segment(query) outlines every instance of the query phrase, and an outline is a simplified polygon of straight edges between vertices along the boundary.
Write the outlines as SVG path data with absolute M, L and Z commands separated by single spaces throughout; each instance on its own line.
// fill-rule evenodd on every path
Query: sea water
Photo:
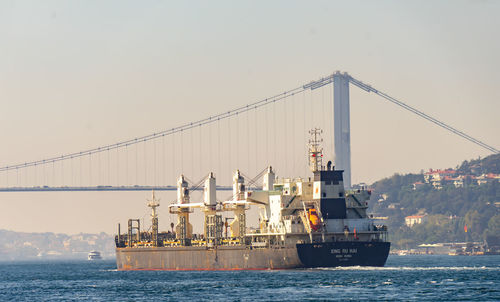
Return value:
M 243 301 L 262 300 L 266 301 L 307 300 L 344 300 L 425 301 L 500 301 L 500 256 L 390 256 L 384 268 L 365 267 L 329 268 L 282 270 L 246 271 L 117 271 L 115 262 L 111 260 L 95 261 L 64 261 L 0 262 L 0 301 L 147 301 L 212 300 Z

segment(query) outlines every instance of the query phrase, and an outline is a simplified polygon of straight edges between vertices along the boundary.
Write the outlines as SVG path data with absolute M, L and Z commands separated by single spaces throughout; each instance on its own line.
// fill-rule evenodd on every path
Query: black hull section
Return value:
M 297 250 L 300 261 L 306 267 L 326 267 L 349 266 L 384 266 L 388 257 L 390 248 L 390 242 L 329 242 L 325 243 L 313 243 L 297 244 Z

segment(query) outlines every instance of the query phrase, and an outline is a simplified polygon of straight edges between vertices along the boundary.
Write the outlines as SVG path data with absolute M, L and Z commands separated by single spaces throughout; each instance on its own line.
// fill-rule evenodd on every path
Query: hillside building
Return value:
M 405 222 L 406 226 L 411 227 L 414 225 L 419 224 L 420 224 L 426 221 L 426 215 L 413 215 L 411 216 L 406 216 L 405 218 Z

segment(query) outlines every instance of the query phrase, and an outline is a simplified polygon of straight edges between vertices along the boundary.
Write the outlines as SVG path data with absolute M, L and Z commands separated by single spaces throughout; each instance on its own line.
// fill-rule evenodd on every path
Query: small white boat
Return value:
M 96 251 L 92 251 L 88 253 L 88 260 L 101 260 L 102 258 L 100 252 Z

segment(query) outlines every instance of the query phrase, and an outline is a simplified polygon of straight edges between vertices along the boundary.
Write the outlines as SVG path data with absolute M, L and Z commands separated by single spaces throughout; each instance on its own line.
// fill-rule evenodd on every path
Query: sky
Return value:
M 499 123 L 500 38 L 500 1 L 143 1 L 2 1 L 0 7 L 0 166 L 41 159 L 113 143 L 167 129 L 212 115 L 277 94 L 341 70 L 498 149 L 500 145 Z M 446 131 L 372 94 L 351 87 L 351 131 L 353 182 L 372 182 L 395 173 L 419 173 L 422 169 L 455 167 L 463 161 L 489 155 L 488 151 Z M 142 217 L 148 213 L 145 204 L 148 192 L 127 193 L 0 193 L 0 228 L 28 232 L 114 232 L 117 223 L 133 217 Z M 310 126 L 300 102 L 309 99 L 321 116 L 330 111 L 329 89 L 294 98 L 289 120 L 275 116 L 275 131 L 269 129 L 273 120 L 270 109 L 246 117 L 255 119 L 255 133 L 237 135 L 239 125 L 227 123 L 239 145 L 233 153 L 228 141 L 210 147 L 210 160 L 203 154 L 203 173 L 219 163 L 214 156 L 221 155 L 228 172 L 236 162 L 237 154 L 246 154 L 249 174 L 256 175 L 262 161 L 283 160 L 278 150 L 267 158 L 259 146 L 255 160 L 251 151 L 266 132 L 265 149 L 271 148 L 272 136 L 288 131 L 285 139 L 273 139 L 280 146 L 294 140 L 287 150 L 299 150 L 290 160 L 276 163 L 280 175 L 306 172 L 298 166 L 305 135 L 302 128 Z M 168 172 L 172 180 L 182 168 L 198 177 L 193 160 L 190 165 L 179 164 Z M 92 180 L 95 184 L 112 183 L 111 167 L 102 178 Z M 12 185 L 14 176 L 0 175 L 0 186 Z M 216 125 L 207 132 L 198 134 L 199 143 L 214 133 Z M 325 153 L 331 149 L 330 134 L 326 128 Z M 165 202 L 174 198 L 171 193 L 158 193 Z M 185 157 L 197 158 L 197 153 L 192 150 Z M 149 159 L 150 150 L 138 156 Z M 227 183 L 231 176 L 226 173 L 222 181 Z M 116 176 L 124 178 L 133 184 L 133 177 Z M 304 118 L 303 124 L 289 124 Z

